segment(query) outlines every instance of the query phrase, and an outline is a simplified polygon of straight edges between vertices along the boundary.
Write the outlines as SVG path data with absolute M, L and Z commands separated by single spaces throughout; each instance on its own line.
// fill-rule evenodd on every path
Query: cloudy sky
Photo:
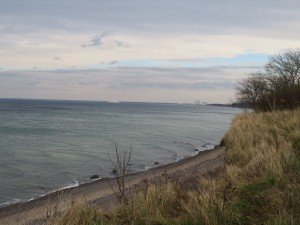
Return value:
M 192 103 L 196 100 L 211 102 L 226 103 L 234 100 L 234 89 L 237 81 L 242 79 L 249 72 L 260 70 L 270 55 L 279 53 L 285 49 L 300 47 L 300 0 L 168 0 L 79 0 L 0 0 L 0 98 L 30 98 L 126 101 L 138 101 Z

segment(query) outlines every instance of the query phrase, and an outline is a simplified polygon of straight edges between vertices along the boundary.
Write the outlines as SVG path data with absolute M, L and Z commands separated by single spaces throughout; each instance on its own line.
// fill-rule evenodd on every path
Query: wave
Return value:
M 146 171 L 150 169 L 151 168 L 153 167 L 146 165 L 145 164 L 144 170 Z
M 15 204 L 24 202 L 28 202 L 34 200 L 34 198 L 31 198 L 26 200 L 22 199 L 13 199 L 13 200 L 2 203 L 0 203 L 0 208 L 7 207 L 7 206 Z
M 79 185 L 79 181 L 75 181 L 77 180 L 74 181 L 66 186 L 54 191 L 55 193 L 55 191 L 59 191 L 67 189 L 74 187 L 80 186 Z
M 13 200 L 1 203 L 0 204 L 0 208 L 7 207 L 7 206 L 19 203 L 28 202 L 38 198 L 40 198 L 46 195 L 53 193 L 57 191 L 60 191 L 75 187 L 80 186 L 79 181 L 72 181 L 74 182 L 70 183 L 63 187 L 58 189 L 56 189 L 52 191 L 38 195 L 36 198 L 33 198 L 33 197 L 29 199 L 13 199 Z

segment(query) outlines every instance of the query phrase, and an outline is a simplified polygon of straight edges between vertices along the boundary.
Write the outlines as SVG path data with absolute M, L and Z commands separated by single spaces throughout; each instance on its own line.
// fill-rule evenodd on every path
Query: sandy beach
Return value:
M 116 202 L 114 197 L 114 193 L 112 189 L 115 185 L 116 180 L 112 178 L 104 178 L 75 187 L 55 192 L 34 200 L 27 202 L 19 203 L 2 208 L 0 208 L 0 225 L 33 225 L 43 224 L 46 218 L 53 216 L 56 212 L 62 212 L 74 205 L 84 204 L 83 203 L 96 205 L 104 210 L 111 208 Z M 153 181 L 164 177 L 173 175 L 177 173 L 181 176 L 185 176 L 186 177 L 196 173 L 199 175 L 210 173 L 215 171 L 223 165 L 225 148 L 217 146 L 213 149 L 200 152 L 195 156 L 181 160 L 177 162 L 156 167 L 152 169 L 127 175 L 125 179 L 128 188 L 132 188 L 143 180 L 148 179 Z

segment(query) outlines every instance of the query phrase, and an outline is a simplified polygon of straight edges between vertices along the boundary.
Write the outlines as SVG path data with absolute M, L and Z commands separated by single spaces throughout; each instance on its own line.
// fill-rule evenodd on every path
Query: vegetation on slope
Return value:
M 233 122 L 232 126 L 225 136 L 223 141 L 226 145 L 225 166 L 218 178 L 198 178 L 189 182 L 183 181 L 179 178 L 168 182 L 162 185 L 155 185 L 147 182 L 142 184 L 140 189 L 129 202 L 118 207 L 109 214 L 104 214 L 94 208 L 86 206 L 74 208 L 61 217 L 51 223 L 57 225 L 69 225 L 132 224 L 146 225 L 171 224 L 185 225 L 198 224 L 300 224 L 300 110 L 262 113 L 246 113 L 238 115 Z

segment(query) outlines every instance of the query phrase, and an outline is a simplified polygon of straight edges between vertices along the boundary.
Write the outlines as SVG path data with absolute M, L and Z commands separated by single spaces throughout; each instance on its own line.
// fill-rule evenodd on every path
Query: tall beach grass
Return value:
M 91 206 L 74 207 L 69 211 L 48 223 L 54 225 L 67 225 L 134 224 L 144 225 L 175 224 L 181 225 L 204 224 L 214 225 L 223 224 L 300 224 L 300 110 L 265 113 L 245 113 L 237 115 L 222 142 L 226 144 L 226 149 L 224 166 L 218 176 L 214 178 L 208 177 L 197 177 L 187 180 L 183 177 L 179 177 L 160 184 L 154 184 L 148 181 L 143 183 L 127 203 L 118 206 L 108 214 L 105 214 L 98 209 Z

